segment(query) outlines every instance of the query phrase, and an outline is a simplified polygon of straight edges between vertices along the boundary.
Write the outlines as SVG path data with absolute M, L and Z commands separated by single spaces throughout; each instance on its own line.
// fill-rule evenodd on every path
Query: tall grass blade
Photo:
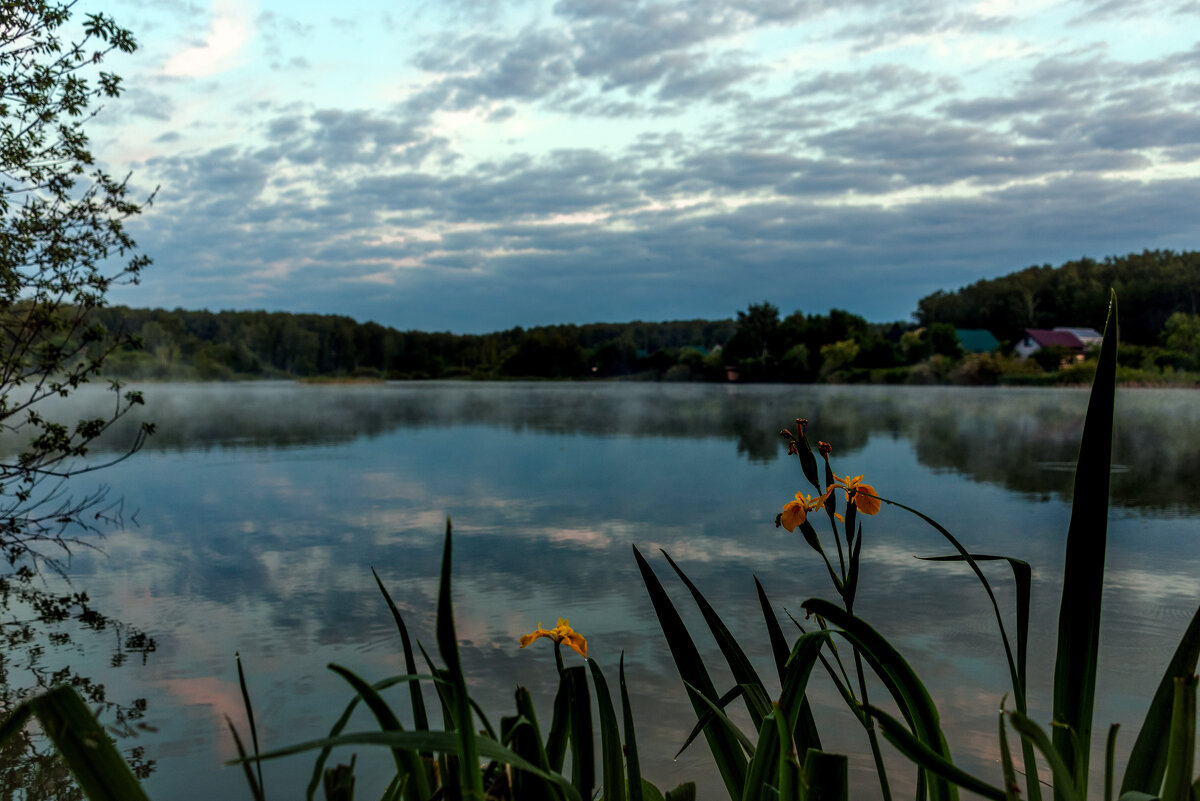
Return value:
M 1196 732 L 1197 676 L 1175 678 L 1173 711 L 1171 720 L 1166 770 L 1161 793 L 1161 801 L 1189 801 L 1193 772 Z
M 639 551 L 633 547 L 635 558 L 679 673 L 685 683 L 698 688 L 699 693 L 688 692 L 698 718 L 704 715 L 709 705 L 718 695 L 691 637 L 657 577 Z M 711 725 L 705 729 L 705 736 L 730 798 L 739 801 L 745 781 L 748 762 L 734 735 L 723 726 Z
M 777 774 L 781 741 L 777 720 L 780 715 L 779 710 L 775 710 L 763 720 L 747 770 L 747 777 L 742 793 L 740 801 L 759 801 L 765 797 L 767 788 L 777 788 L 778 782 Z M 775 777 L 774 784 L 768 780 Z
M 512 750 L 520 756 L 545 771 L 549 772 L 549 762 L 544 747 L 532 699 L 528 690 L 522 687 L 517 689 L 515 696 L 516 706 L 519 717 L 513 735 Z M 513 771 L 513 789 L 514 797 L 536 801 L 557 801 L 561 796 L 557 786 L 541 777 L 517 770 Z
M 260 750 L 257 735 L 256 724 L 241 660 L 240 653 L 235 651 L 235 660 L 237 668 L 240 689 L 248 720 L 254 754 L 258 755 Z M 265 788 L 262 775 L 261 764 L 256 764 L 258 776 L 258 785 L 265 798 Z
M 371 711 L 383 731 L 403 731 L 402 725 L 391 709 L 373 687 L 348 669 L 335 664 L 331 664 L 327 667 L 347 681 Z M 401 749 L 392 749 L 393 756 L 397 769 L 397 773 L 407 778 L 406 798 L 412 801 L 423 801 L 430 795 L 430 787 L 420 755 L 415 752 Z
M 583 666 L 569 668 L 564 671 L 570 683 L 570 735 L 572 775 L 572 781 L 582 798 L 591 798 L 595 782 L 595 759 L 591 702 L 587 672 Z
M 830 641 L 830 632 L 820 631 L 800 637 L 793 649 L 786 665 L 786 671 L 782 684 L 781 694 L 777 709 L 784 721 L 788 735 L 794 739 L 796 754 L 805 754 L 811 749 L 820 749 L 808 739 L 803 723 L 804 714 L 808 707 L 806 696 L 808 682 L 814 666 L 821 654 L 821 648 Z M 791 744 L 785 740 L 784 746 Z
M 327 746 L 335 748 L 366 745 L 411 751 L 425 751 L 461 756 L 461 740 L 456 731 L 372 731 L 351 733 L 299 743 L 262 754 L 258 758 L 264 760 L 274 759 L 323 748 Z M 476 742 L 476 758 L 481 757 L 533 773 L 554 782 L 561 788 L 569 801 L 581 801 L 580 796 L 570 782 L 557 773 L 544 771 L 494 740 L 483 738 Z M 240 758 L 227 764 L 240 764 Z
M 1165 671 L 1131 751 L 1121 786 L 1120 794 L 1135 790 L 1155 794 L 1161 786 L 1165 772 L 1167 750 L 1174 695 L 1174 681 L 1176 677 L 1194 675 L 1200 655 L 1200 607 L 1198 607 Z
M 1073 772 L 1078 770 L 1086 782 L 1078 789 L 1080 796 L 1086 796 L 1087 765 L 1089 756 L 1096 681 L 1104 570 L 1113 432 L 1118 324 L 1116 296 L 1111 294 L 1110 309 L 1084 424 L 1075 478 L 1071 516 L 1067 539 L 1054 678 L 1053 719 L 1069 729 L 1055 728 L 1052 743 Z M 1073 731 L 1080 741 L 1082 765 L 1075 766 L 1069 731 Z M 1056 780 L 1055 799 L 1063 800 Z
M 619 665 L 619 684 L 621 696 L 624 730 L 627 782 L 629 801 L 644 801 L 643 782 L 640 769 L 640 760 L 631 705 L 626 680 L 624 668 L 624 653 L 622 652 Z
M 1055 798 L 1061 798 L 1065 801 L 1086 801 L 1075 785 L 1075 776 L 1071 767 L 1067 764 L 1058 748 L 1053 745 L 1049 736 L 1034 722 L 1026 716 L 1018 712 L 1010 712 L 1009 716 L 1011 724 L 1022 738 L 1028 740 L 1045 759 L 1050 768 L 1053 779 Z
M 890 643 L 864 621 L 829 602 L 819 599 L 809 599 L 802 604 L 803 608 L 822 617 L 841 628 L 844 635 L 855 644 L 856 650 L 880 678 L 893 697 L 917 739 L 936 754 L 952 763 L 952 758 L 941 729 L 937 709 L 923 684 L 909 665 Z M 935 801 L 958 798 L 957 789 L 943 778 L 935 774 L 928 775 L 930 796 Z
M 451 584 L 452 562 L 452 526 L 447 518 L 436 618 L 436 633 L 439 651 L 446 666 L 446 672 L 452 684 L 452 696 L 450 706 L 454 721 L 454 727 L 460 740 L 459 765 L 463 791 L 478 797 L 483 796 L 483 784 L 479 761 L 479 754 L 465 680 L 459 656 L 457 639 L 453 616 Z
M 916 558 L 926 561 L 965 561 L 969 562 L 1004 561 L 1008 563 L 1013 573 L 1016 595 L 1017 651 L 1016 661 L 1017 679 L 1013 692 L 1023 692 L 1027 684 L 1027 662 L 1032 574 L 1031 566 L 1026 561 L 1014 558 L 987 554 L 978 554 L 970 553 Z
M 324 768 L 332 749 L 323 749 L 315 763 L 311 778 L 306 790 L 306 801 L 312 801 L 315 797 L 316 791 L 323 784 Z M 330 731 L 328 736 L 333 737 L 341 733 L 349 721 L 362 698 L 356 694 L 347 705 L 342 714 L 334 724 Z M 378 692 L 402 682 L 427 679 L 440 681 L 431 675 L 406 675 L 387 678 L 371 686 Z
M 602 789 L 604 801 L 625 801 L 625 788 L 626 782 L 620 733 L 608 685 L 595 659 L 588 659 L 595 691 L 600 722 L 601 740 Z
M 61 685 L 27 701 L 32 712 L 70 770 L 80 788 L 91 801 L 146 801 L 147 796 L 103 728 L 72 687 Z
M 684 682 L 685 686 L 708 706 L 714 723 L 720 723 L 727 730 L 733 734 L 748 758 L 753 753 L 754 744 L 750 737 L 740 730 L 717 703 L 700 694 L 698 690 L 688 682 Z
M 695 725 L 683 743 L 675 754 L 673 759 L 677 760 L 691 744 L 705 729 L 711 723 L 716 719 L 718 709 L 723 711 L 731 702 L 744 693 L 745 689 L 743 685 L 737 685 L 729 690 L 712 704 L 710 709 L 704 715 L 699 717 Z
M 374 568 L 371 567 L 372 573 L 397 626 L 400 635 L 405 662 L 405 669 L 408 674 L 416 674 L 415 658 L 407 628 L 399 611 Z M 423 696 L 419 683 L 413 680 L 409 686 L 412 703 L 414 729 L 419 730 L 429 730 L 428 719 Z
M 225 720 L 233 738 L 236 750 L 242 762 L 244 772 L 252 797 L 256 801 L 263 801 L 264 797 L 260 786 L 257 780 L 251 763 L 257 766 L 258 762 L 250 758 L 245 748 L 241 738 L 231 718 L 226 714 Z
M 801 795 L 800 769 L 792 754 L 787 724 L 782 715 L 776 715 L 775 720 L 777 731 L 781 739 L 781 746 L 779 750 L 778 771 L 778 795 L 779 801 L 800 801 Z
M 720 617 L 705 597 L 669 555 L 665 551 L 661 551 L 669 564 L 686 586 L 702 614 L 729 667 L 735 682 L 744 686 L 744 698 L 753 726 L 757 729 L 766 715 L 770 712 L 770 700 L 761 680 L 744 652 Z
M 1007 732 L 1004 719 L 1005 715 L 1002 707 L 998 716 L 999 724 L 999 741 L 1001 756 L 1002 775 L 1004 780 L 1004 788 L 1006 801 L 1019 801 L 1019 787 L 1008 741 Z
M 1108 736 L 1106 740 L 1105 757 L 1104 788 L 1104 801 L 1113 801 L 1115 758 L 1115 750 L 1119 724 L 1110 725 Z
M 570 730 L 571 690 L 571 680 L 565 671 L 559 671 L 559 686 L 554 701 L 551 727 L 546 743 L 546 750 L 550 767 L 555 771 L 561 771 L 564 764 Z
M 1008 797 L 1004 789 L 992 785 L 970 774 L 935 752 L 912 735 L 905 725 L 877 707 L 868 705 L 863 707 L 879 725 L 884 737 L 905 756 L 916 764 L 945 779 L 967 790 L 994 801 L 1005 801 Z
M 764 589 L 756 576 L 755 585 L 760 605 L 762 609 L 780 682 L 783 683 L 789 652 L 785 637 Z M 807 748 L 822 749 L 821 742 L 818 729 L 811 709 L 811 705 L 806 696 L 802 704 L 800 715 L 794 735 L 802 754 Z M 829 666 L 822 656 L 822 662 Z
M 755 575 L 754 579 L 757 595 L 767 629 L 772 652 L 776 666 L 779 679 L 781 684 L 785 673 L 785 667 L 790 652 L 781 627 L 762 585 Z

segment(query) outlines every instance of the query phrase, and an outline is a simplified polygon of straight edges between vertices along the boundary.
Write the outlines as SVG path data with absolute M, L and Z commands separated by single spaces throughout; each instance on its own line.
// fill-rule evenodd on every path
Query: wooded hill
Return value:
M 988 329 L 1000 340 L 1011 342 L 1022 336 L 1025 328 L 1086 327 L 1102 330 L 1110 288 L 1115 289 L 1119 301 L 1121 341 L 1138 345 L 1156 345 L 1168 319 L 1175 311 L 1195 315 L 1200 311 L 1200 251 L 1176 252 L 1159 250 L 1096 261 L 1089 258 L 1068 262 L 1056 268 L 1049 265 L 1035 266 L 995 279 L 984 280 L 951 292 L 938 291 L 920 300 L 915 316 L 920 325 L 945 322 L 957 328 Z
M 1120 301 L 1121 331 L 1128 367 L 1200 369 L 1200 344 L 1176 318 L 1169 346 L 1163 332 L 1169 318 L 1177 312 L 1200 331 L 1200 319 L 1195 316 L 1200 285 L 1200 252 L 1149 251 L 1099 262 L 1083 258 L 1057 267 L 1041 266 L 920 299 L 914 321 L 872 325 L 858 315 L 835 309 L 826 314 L 781 313 L 772 303 L 753 304 L 734 319 L 543 326 L 476 335 L 406 331 L 332 315 L 105 308 L 94 313 L 109 330 L 121 328 L 139 337 L 144 347 L 114 353 L 105 372 L 121 377 L 213 380 L 262 377 L 491 378 L 607 378 L 627 376 L 681 380 L 728 380 L 731 368 L 742 381 L 957 381 L 952 371 L 964 362 L 953 328 L 988 329 L 1000 340 L 1003 354 L 1027 327 L 1103 326 L 1109 287 L 1116 287 Z M 965 381 L 989 383 L 1002 374 L 1057 369 L 1055 364 L 1019 368 L 998 353 L 990 361 L 978 359 L 964 367 Z

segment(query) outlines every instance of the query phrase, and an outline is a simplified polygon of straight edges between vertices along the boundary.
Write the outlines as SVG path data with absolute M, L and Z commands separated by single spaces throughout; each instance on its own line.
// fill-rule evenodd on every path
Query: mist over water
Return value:
M 835 595 L 816 554 L 772 521 L 782 505 L 805 486 L 797 460 L 787 458 L 778 430 L 805 416 L 811 437 L 833 443 L 833 467 L 937 518 L 972 550 L 1021 557 L 1034 566 L 1034 622 L 1030 646 L 1031 712 L 1047 722 L 1061 561 L 1086 392 L 1061 390 L 633 384 L 417 383 L 333 386 L 262 384 L 149 385 L 145 413 L 160 429 L 142 452 L 99 475 L 127 510 L 127 520 L 101 543 L 104 554 L 79 552 L 71 562 L 72 580 L 102 608 L 153 635 L 159 647 L 141 663 L 109 668 L 103 647 L 84 655 L 113 692 L 144 696 L 155 733 L 139 738 L 159 767 L 146 786 L 154 798 L 248 797 L 240 772 L 216 764 L 233 753 L 222 715 L 243 719 L 233 654 L 242 653 L 265 748 L 323 736 L 351 695 L 325 665 L 333 660 L 372 680 L 403 672 L 398 637 L 369 572 L 376 567 L 416 637 L 432 649 L 437 573 L 446 516 L 455 524 L 455 608 L 471 690 L 494 720 L 510 712 L 516 684 L 529 686 L 547 716 L 555 679 L 550 647 L 517 649 L 517 637 L 562 615 L 589 638 L 589 650 L 613 683 L 624 650 L 644 768 L 659 785 L 697 778 L 703 800 L 722 797 L 702 741 L 672 761 L 694 721 L 631 555 L 635 543 L 684 609 L 686 598 L 657 549 L 665 549 L 711 599 L 766 678 L 775 675 L 751 577 L 759 577 L 775 605 L 798 614 L 803 599 Z M 1197 541 L 1200 411 L 1191 392 L 1120 391 L 1097 725 L 1120 720 L 1131 743 L 1157 679 L 1200 595 L 1200 545 Z M 1008 678 L 987 599 L 965 567 L 914 560 L 948 551 L 938 534 L 908 514 L 888 506 L 864 524 L 864 572 L 857 611 L 894 641 L 931 688 L 957 759 L 998 782 L 994 720 Z M 871 798 L 866 740 L 822 676 L 813 703 L 827 748 L 850 753 L 857 798 Z M 267 765 L 269 793 L 300 795 L 313 758 L 295 757 Z M 386 753 L 359 749 L 358 768 L 366 795 L 391 762 Z M 119 453 L 138 424 L 132 417 L 108 434 L 95 456 Z M 104 396 L 81 393 L 62 414 L 70 417 Z M 994 575 L 1005 613 L 1013 604 L 1005 574 Z M 722 665 L 697 619 L 697 641 Z M 906 786 L 912 772 L 895 762 L 896 784 Z

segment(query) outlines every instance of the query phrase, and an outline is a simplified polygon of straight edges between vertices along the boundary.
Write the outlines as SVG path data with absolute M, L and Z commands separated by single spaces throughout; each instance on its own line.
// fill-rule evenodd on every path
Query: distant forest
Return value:
M 1200 365 L 1200 323 L 1196 300 L 1200 289 L 1200 252 L 1148 251 L 1099 261 L 1084 259 L 1057 267 L 1037 266 L 950 292 L 939 291 L 920 300 L 912 322 L 872 323 L 848 311 L 834 309 L 825 314 L 791 313 L 785 316 L 770 302 L 754 304 L 731 319 L 543 326 L 476 335 L 406 331 L 332 315 L 107 308 L 97 311 L 100 323 L 135 335 L 140 345 L 116 352 L 105 365 L 108 375 L 127 378 L 225 380 L 264 378 L 420 379 L 425 378 L 624 378 L 666 380 L 921 383 L 1043 383 L 1087 379 L 1086 365 L 1067 365 L 1061 358 L 1021 361 L 1011 357 L 1011 345 L 1029 328 L 1102 327 L 1110 286 L 1118 291 L 1125 379 L 1159 383 L 1166 372 L 1169 383 L 1195 383 Z M 1001 343 L 992 353 L 965 353 L 954 329 L 988 329 Z

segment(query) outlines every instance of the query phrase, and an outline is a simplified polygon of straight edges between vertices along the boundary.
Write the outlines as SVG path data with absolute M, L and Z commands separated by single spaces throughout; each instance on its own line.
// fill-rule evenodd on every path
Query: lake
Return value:
M 274 383 L 145 386 L 146 414 L 160 429 L 140 454 L 74 485 L 84 493 L 103 480 L 124 514 L 99 543 L 103 553 L 77 548 L 68 569 L 75 591 L 86 591 L 94 607 L 153 638 L 153 651 L 126 648 L 119 628 L 34 643 L 46 665 L 69 666 L 103 684 L 109 699 L 143 699 L 147 732 L 120 741 L 156 763 L 145 787 L 157 799 L 250 798 L 240 770 L 219 765 L 235 753 L 224 716 L 245 728 L 234 654 L 243 658 L 264 749 L 315 738 L 327 732 L 352 693 L 325 665 L 339 662 L 372 681 L 404 672 L 398 634 L 369 571 L 378 570 L 416 638 L 434 651 L 432 625 L 445 520 L 454 521 L 456 623 L 472 692 L 498 725 L 519 683 L 532 689 L 547 726 L 555 678 L 552 648 L 544 641 L 519 650 L 518 637 L 563 616 L 582 634 L 615 691 L 618 659 L 624 651 L 644 772 L 660 786 L 696 778 L 704 801 L 725 797 L 702 739 L 673 760 L 694 721 L 631 553 L 634 544 L 647 556 L 681 608 L 692 609 L 658 549 L 668 551 L 716 606 L 766 679 L 775 675 L 752 579 L 757 575 L 777 608 L 799 615 L 807 597 L 836 597 L 820 560 L 801 539 L 772 523 L 781 506 L 807 485 L 777 432 L 798 417 L 810 419 L 809 437 L 832 442 L 834 468 L 938 519 L 972 550 L 1020 557 L 1034 566 L 1030 705 L 1034 719 L 1047 723 L 1058 597 L 1075 457 L 1087 394 L 1079 390 L 774 386 L 608 383 L 428 383 L 329 386 Z M 1131 746 L 1150 696 L 1200 596 L 1200 403 L 1187 391 L 1120 390 L 1096 731 L 1122 721 L 1122 753 Z M 987 597 L 965 566 L 913 559 L 950 551 L 937 532 L 902 510 L 887 506 L 867 521 L 858 612 L 891 639 L 930 686 L 958 762 L 999 784 L 995 716 L 1009 682 Z M 819 670 L 811 696 L 827 749 L 850 754 L 854 799 L 877 796 L 865 738 Z M 311 755 L 267 763 L 268 795 L 300 797 L 313 761 Z M 359 798 L 378 797 L 390 760 L 386 752 L 358 749 Z M 693 613 L 687 618 L 712 667 L 724 664 Z M 1014 606 L 1007 575 L 991 571 L 1006 615 Z M 118 448 L 133 429 L 123 425 L 100 448 Z M 70 399 L 71 413 L 101 399 L 95 392 Z M 911 786 L 911 771 L 895 761 L 896 786 Z M 713 671 L 722 690 L 731 684 L 724 669 Z

